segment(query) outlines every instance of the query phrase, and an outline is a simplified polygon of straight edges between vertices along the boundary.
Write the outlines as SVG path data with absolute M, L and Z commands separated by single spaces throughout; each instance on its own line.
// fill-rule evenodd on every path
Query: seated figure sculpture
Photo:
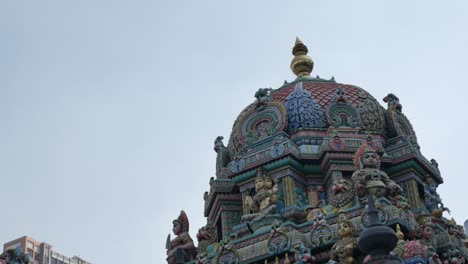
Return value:
M 193 241 L 189 234 L 189 222 L 187 217 L 184 211 L 182 210 L 178 218 L 173 221 L 173 233 L 177 236 L 171 240 L 169 234 L 166 243 L 167 255 L 167 259 L 168 264 L 176 264 L 177 257 L 183 258 L 183 261 L 188 261 L 193 260 L 196 253 L 196 249 L 194 245 Z
M 357 152 L 354 158 L 354 162 L 358 170 L 352 174 L 352 179 L 356 193 L 362 204 L 366 204 L 366 198 L 368 194 L 375 196 L 376 198 L 388 196 L 395 196 L 400 194 L 403 192 L 400 186 L 390 179 L 387 174 L 379 169 L 380 165 L 380 159 L 376 152 L 365 144 L 363 144 Z
M 356 229 L 354 225 L 347 217 L 344 213 L 339 216 L 339 219 L 337 225 L 337 232 L 339 239 L 333 246 L 331 252 L 331 260 L 327 263 L 334 264 L 332 263 L 349 264 L 353 264 L 357 262 L 354 258 L 354 254 L 357 247 L 357 240 L 354 236 L 356 231 Z
M 431 214 L 432 215 L 440 218 L 442 215 L 443 211 L 446 211 L 450 213 L 450 210 L 444 206 L 440 197 L 436 190 L 438 186 L 430 176 L 426 176 L 425 181 L 424 200 L 427 208 Z
M 252 212 L 241 217 L 241 222 L 247 222 L 257 220 L 259 220 L 267 215 L 276 213 L 277 210 L 276 203 L 278 200 L 278 186 L 275 182 L 274 186 L 272 181 L 271 176 L 267 175 L 264 168 L 260 167 L 257 171 L 257 174 L 255 184 L 255 189 L 256 193 L 253 198 L 249 195 L 245 196 L 244 205 Z

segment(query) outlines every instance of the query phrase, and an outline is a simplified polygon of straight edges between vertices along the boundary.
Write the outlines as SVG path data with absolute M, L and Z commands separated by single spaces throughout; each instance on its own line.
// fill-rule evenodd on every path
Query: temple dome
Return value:
M 243 110 L 234 123 L 228 147 L 233 156 L 242 151 L 245 146 L 252 144 L 259 140 L 283 131 L 291 136 L 302 131 L 326 131 L 330 128 L 350 128 L 367 132 L 385 134 L 385 110 L 371 94 L 361 88 L 353 85 L 337 83 L 332 77 L 329 81 L 325 79 L 299 76 L 295 81 L 288 83 L 277 89 L 262 88 L 256 94 L 257 100 Z
M 353 85 L 337 83 L 334 78 L 326 79 L 310 76 L 314 65 L 312 58 L 307 55 L 308 49 L 298 37 L 292 51 L 294 57 L 291 63 L 291 70 L 297 77 L 293 82 L 286 82 L 278 89 L 266 88 L 260 88 L 255 94 L 256 100 L 245 108 L 240 114 L 234 123 L 228 146 L 230 157 L 234 159 L 246 150 L 251 149 L 246 147 L 255 145 L 282 134 L 290 138 L 298 146 L 307 145 L 316 149 L 320 147 L 324 139 L 336 138 L 342 132 L 348 136 L 357 134 L 364 135 L 371 140 L 376 136 L 375 140 L 382 141 L 381 147 L 385 145 L 385 140 L 398 137 L 419 149 L 416 136 L 411 124 L 407 118 L 402 112 L 402 107 L 396 95 L 390 93 L 382 100 L 387 104 L 387 108 L 382 107 L 374 97 L 362 88 Z

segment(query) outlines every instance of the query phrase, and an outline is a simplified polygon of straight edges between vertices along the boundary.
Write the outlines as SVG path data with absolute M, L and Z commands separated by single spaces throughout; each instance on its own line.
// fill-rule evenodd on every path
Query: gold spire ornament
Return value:
M 295 57 L 292 59 L 290 68 L 293 72 L 298 78 L 305 77 L 309 77 L 312 71 L 314 64 L 311 58 L 307 55 L 308 51 L 308 49 L 298 37 L 296 37 L 296 40 L 295 45 L 293 48 L 292 53 Z

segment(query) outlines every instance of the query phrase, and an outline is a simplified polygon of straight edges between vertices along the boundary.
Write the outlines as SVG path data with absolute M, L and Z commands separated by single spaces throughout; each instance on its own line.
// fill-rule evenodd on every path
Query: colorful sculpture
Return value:
M 454 218 L 453 218 L 447 222 L 448 229 L 448 233 L 450 236 L 452 245 L 458 248 L 463 249 L 466 241 L 466 236 L 463 229 L 463 226 L 457 224 Z
M 389 93 L 383 100 L 388 104 L 385 108 L 370 94 L 360 87 L 339 83 L 333 78 L 329 80 L 310 76 L 314 63 L 307 53 L 307 47 L 298 38 L 293 49 L 294 58 L 291 63 L 291 68 L 298 78 L 275 89 L 263 88 L 255 93 L 256 100 L 242 110 L 233 125 L 229 142 L 226 147 L 219 136 L 214 142 L 216 154 L 216 176 L 210 180 L 209 191 L 204 194 L 204 215 L 210 225 L 200 229 L 197 235 L 198 243 L 197 264 L 285 263 L 364 263 L 369 264 L 382 263 L 383 257 L 392 263 L 421 264 L 463 263 L 468 255 L 467 242 L 461 227 L 443 217 L 442 212 L 447 211 L 436 191 L 437 183 L 444 182 L 436 160 L 429 161 L 420 150 L 415 133 L 409 120 L 403 113 L 399 98 Z M 180 264 L 194 258 L 190 252 L 194 247 L 183 226 L 184 219 L 180 216 L 174 231 L 178 238 L 168 241 L 168 261 L 174 261 L 174 256 L 183 255 Z M 396 225 L 397 235 L 392 231 Z M 356 250 L 356 239 L 360 250 Z M 382 163 L 378 154 L 382 155 Z M 294 251 L 294 256 L 288 257 Z
M 353 264 L 357 262 L 354 257 L 354 253 L 357 247 L 357 240 L 354 236 L 356 231 L 354 224 L 346 217 L 346 214 L 341 214 L 338 221 L 337 228 L 337 232 L 339 239 L 333 246 L 331 250 L 331 259 L 328 263 Z
M 176 237 L 171 240 L 170 238 L 170 234 L 168 235 L 166 244 L 167 254 L 167 259 L 168 264 L 176 264 L 176 259 L 181 258 L 185 261 L 193 260 L 196 253 L 196 249 L 194 245 L 193 241 L 189 234 L 189 222 L 185 212 L 182 210 L 178 218 L 173 221 L 173 232 Z
M 311 255 L 311 253 L 310 249 L 306 248 L 303 243 L 299 243 L 293 248 L 295 249 L 294 260 L 296 261 L 295 264 L 311 264 L 316 263 L 316 258 Z
M 359 170 L 352 174 L 352 179 L 356 193 L 362 204 L 366 204 L 366 198 L 367 194 L 373 195 L 377 198 L 384 197 L 388 194 L 391 196 L 395 196 L 402 193 L 402 189 L 393 181 L 389 178 L 387 174 L 379 169 L 380 165 L 380 160 L 375 150 L 370 148 L 364 143 L 356 153 L 354 159 L 354 163 Z
M 436 190 L 438 186 L 437 185 L 431 177 L 427 176 L 425 180 L 424 201 L 427 207 L 427 208 L 432 215 L 437 217 L 441 217 L 444 210 L 445 211 L 450 212 L 450 210 L 444 206 L 440 197 Z
M 345 178 L 341 177 L 337 177 L 333 179 L 331 192 L 331 196 L 330 203 L 335 208 L 343 209 L 351 207 L 354 203 L 354 199 L 355 195 L 353 185 L 351 181 Z
M 444 261 L 443 264 L 464 264 L 466 263 L 466 259 L 462 252 L 459 250 L 454 248 L 450 248 L 445 252 L 443 254 Z
M 434 235 L 434 226 L 432 222 L 430 217 L 422 215 L 418 219 L 418 223 L 420 224 L 419 235 L 420 239 L 419 242 L 423 245 L 424 245 L 428 254 L 428 258 L 430 263 L 439 264 L 443 263 L 442 262 L 439 257 L 439 256 L 436 251 L 435 244 L 433 239 Z
M 257 109 L 261 110 L 267 103 L 268 102 L 272 101 L 271 100 L 270 92 L 272 91 L 272 88 L 260 88 L 255 94 L 255 98 L 257 99 L 256 106 Z
M 198 241 L 197 250 L 200 253 L 206 251 L 207 247 L 212 244 L 216 242 L 217 238 L 216 232 L 215 228 L 211 225 L 206 225 L 199 229 L 197 234 L 196 236 Z
M 399 112 L 403 111 L 402 110 L 402 106 L 399 101 L 399 98 L 395 95 L 391 93 L 388 94 L 388 95 L 383 98 L 383 101 L 387 103 L 389 109 L 394 109 Z
M 257 171 L 257 175 L 255 184 L 255 188 L 256 194 L 252 197 L 248 194 L 245 198 L 244 205 L 253 213 L 242 216 L 241 220 L 245 222 L 246 221 L 259 220 L 265 216 L 269 214 L 274 214 L 277 210 L 276 203 L 278 200 L 278 185 L 273 183 L 271 177 L 267 174 L 263 167 L 260 167 Z
M 219 136 L 215 139 L 214 144 L 214 150 L 217 154 L 216 161 L 216 175 L 220 175 L 221 174 L 221 170 L 227 166 L 230 161 L 230 157 L 228 149 L 224 146 L 223 140 L 223 136 Z
M 396 234 L 398 238 L 397 246 L 395 248 L 391 253 L 393 255 L 398 257 L 408 263 L 422 263 L 426 259 L 428 259 L 428 251 L 427 247 L 422 244 L 418 240 L 414 240 L 404 241 L 404 235 L 402 232 L 399 224 L 397 224 L 396 230 Z

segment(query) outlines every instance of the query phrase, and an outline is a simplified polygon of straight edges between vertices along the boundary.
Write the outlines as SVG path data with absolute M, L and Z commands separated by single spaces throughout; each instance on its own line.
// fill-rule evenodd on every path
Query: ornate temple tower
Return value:
M 298 78 L 276 89 L 262 88 L 255 93 L 255 101 L 246 107 L 235 120 L 227 146 L 223 142 L 223 137 L 217 137 L 214 144 L 216 154 L 216 176 L 209 180 L 210 190 L 204 194 L 207 225 L 198 232 L 198 255 L 191 263 L 361 263 L 377 261 L 358 248 L 358 237 L 370 224 L 370 219 L 368 199 L 375 200 L 375 221 L 396 231 L 399 242 L 391 254 L 397 259 L 409 263 L 464 263 L 467 253 L 463 228 L 452 221 L 441 216 L 446 209 L 435 189 L 443 182 L 436 160 L 427 160 L 422 154 L 412 125 L 404 114 L 398 97 L 390 93 L 384 98 L 385 108 L 368 92 L 357 86 L 338 83 L 332 78 L 328 80 L 310 76 L 314 64 L 301 40 L 297 39 L 292 51 L 291 69 Z

